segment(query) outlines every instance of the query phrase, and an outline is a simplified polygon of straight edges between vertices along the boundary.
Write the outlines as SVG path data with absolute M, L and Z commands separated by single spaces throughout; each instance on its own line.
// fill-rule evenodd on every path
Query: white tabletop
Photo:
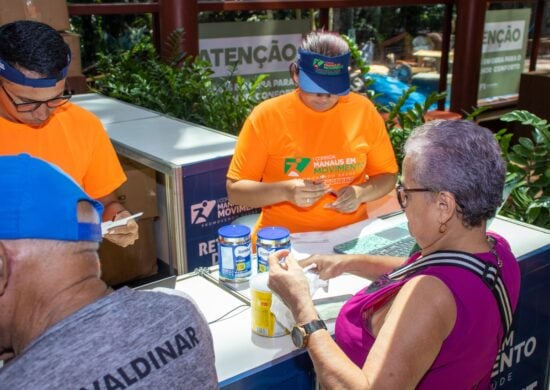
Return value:
M 124 148 L 132 150 L 154 161 L 159 162 L 171 167 L 184 165 L 211 160 L 221 157 L 232 156 L 236 142 L 236 137 L 210 128 L 175 118 L 147 109 L 98 94 L 75 95 L 71 101 L 98 116 L 107 131 L 110 138 Z
M 82 107 L 95 114 L 100 119 L 104 126 L 111 123 L 123 122 L 161 116 L 156 112 L 112 98 L 111 98 L 98 94 L 91 93 L 89 94 L 74 95 L 70 101 Z

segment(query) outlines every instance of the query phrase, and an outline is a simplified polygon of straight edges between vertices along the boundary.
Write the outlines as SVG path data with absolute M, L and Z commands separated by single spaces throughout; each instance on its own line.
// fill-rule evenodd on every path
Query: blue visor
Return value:
M 298 65 L 299 69 L 298 78 L 300 89 L 308 93 L 317 93 L 337 95 L 347 95 L 350 90 L 350 84 L 349 67 L 350 53 L 332 57 L 325 56 L 320 54 L 299 49 L 299 56 Z
M 15 68 L 10 65 L 0 57 L 0 76 L 13 83 L 34 88 L 46 88 L 53 87 L 60 81 L 66 78 L 68 73 L 68 68 L 71 61 L 71 57 L 68 53 L 67 66 L 63 68 L 57 76 L 57 78 L 29 78 Z

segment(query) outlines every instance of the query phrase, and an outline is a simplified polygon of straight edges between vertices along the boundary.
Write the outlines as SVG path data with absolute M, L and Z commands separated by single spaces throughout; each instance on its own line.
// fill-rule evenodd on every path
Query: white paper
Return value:
M 102 223 L 101 226 L 102 234 L 103 236 L 109 232 L 109 230 L 119 226 L 125 226 L 130 220 L 135 219 L 143 215 L 143 212 L 139 212 L 137 213 L 132 215 L 118 220 L 112 221 L 107 221 Z

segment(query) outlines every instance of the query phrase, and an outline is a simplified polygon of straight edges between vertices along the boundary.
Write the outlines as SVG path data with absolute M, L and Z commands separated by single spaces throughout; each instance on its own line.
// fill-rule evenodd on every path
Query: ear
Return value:
M 5 289 L 6 288 L 9 276 L 9 270 L 7 256 L 7 252 L 1 240 L 0 242 L 0 295 L 1 297 L 4 293 Z
M 298 67 L 296 63 L 291 63 L 289 67 L 289 70 L 290 76 L 295 84 L 298 85 L 298 74 L 299 72 Z
M 440 191 L 437 197 L 437 205 L 441 220 L 440 222 L 444 223 L 449 221 L 455 213 L 456 207 L 456 202 L 455 198 L 453 194 L 447 191 Z

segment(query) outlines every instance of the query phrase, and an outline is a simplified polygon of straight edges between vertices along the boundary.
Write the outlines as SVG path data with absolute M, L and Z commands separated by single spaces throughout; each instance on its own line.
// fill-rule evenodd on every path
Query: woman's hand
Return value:
M 286 249 L 273 253 L 268 257 L 269 267 L 269 276 L 268 287 L 279 296 L 292 312 L 296 323 L 306 323 L 318 317 L 311 296 L 308 282 L 301 267 Z
M 317 273 L 321 279 L 326 280 L 336 277 L 340 275 L 344 272 L 343 266 L 345 258 L 343 255 L 337 254 L 315 254 L 299 262 L 299 265 L 304 268 L 312 264 L 316 264 L 316 267 L 310 270 Z
M 311 206 L 317 202 L 322 197 L 326 194 L 331 191 L 330 187 L 326 185 L 323 181 L 315 180 L 294 179 L 288 181 L 289 186 L 288 193 L 288 200 L 297 206 L 306 208 Z
M 363 188 L 359 186 L 346 186 L 334 192 L 337 198 L 336 200 L 328 204 L 324 207 L 329 208 L 342 213 L 353 213 L 358 209 L 361 204 L 361 196 Z

